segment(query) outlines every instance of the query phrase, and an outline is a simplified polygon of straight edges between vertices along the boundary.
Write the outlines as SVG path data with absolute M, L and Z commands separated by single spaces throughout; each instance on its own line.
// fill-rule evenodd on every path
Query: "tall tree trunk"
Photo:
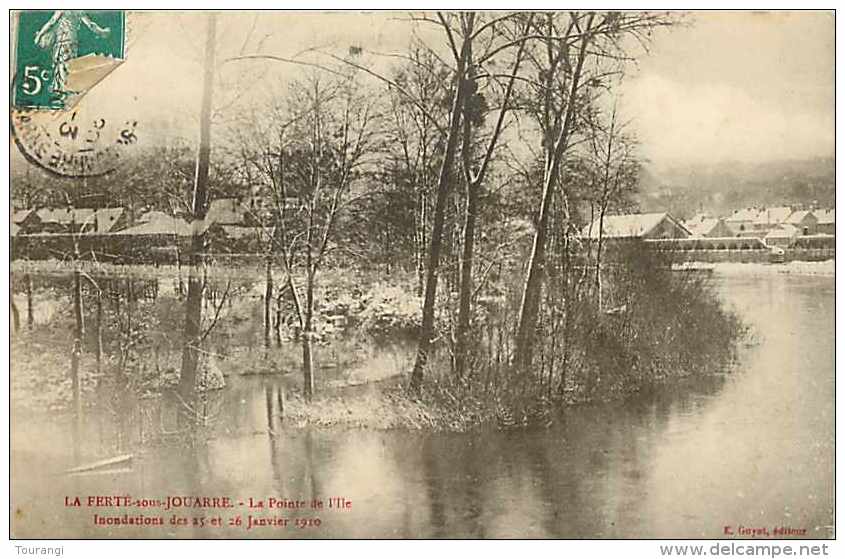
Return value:
M 597 242 L 597 247 L 595 269 L 595 285 L 598 308 L 601 312 L 603 303 L 602 292 L 601 267 L 601 263 L 603 244 L 603 233 L 604 219 L 607 206 L 604 202 L 600 210 L 599 221 L 599 226 Z
M 429 260 L 426 272 L 426 282 L 418 349 L 410 381 L 410 390 L 417 391 L 421 387 L 424 371 L 433 342 L 435 309 L 438 275 L 442 245 L 442 236 L 445 218 L 445 209 L 451 187 L 451 178 L 459 136 L 460 115 L 466 88 L 465 77 L 465 63 L 466 51 L 469 39 L 465 39 L 456 74 L 457 83 L 450 114 L 450 123 L 447 135 L 446 147 L 438 181 L 429 254 Z
M 303 331 L 301 335 L 301 341 L 303 357 L 303 393 L 307 402 L 310 402 L 313 396 L 314 390 L 313 349 L 312 350 L 313 304 L 314 278 L 312 272 L 309 272 L 307 278 L 306 297 L 304 315 Z
M 82 348 L 82 341 L 84 334 L 84 324 L 82 302 L 81 274 L 79 268 L 78 249 L 75 256 L 73 279 L 73 306 L 75 322 L 73 347 L 71 357 L 71 378 L 72 404 L 74 412 L 74 424 L 73 428 L 74 440 L 74 454 L 77 461 L 79 457 L 79 446 L 81 442 L 82 408 L 81 394 L 80 363 Z
M 519 372 L 527 373 L 533 360 L 534 338 L 545 271 L 545 255 L 549 216 L 555 190 L 557 186 L 559 169 L 567 149 L 576 111 L 576 99 L 590 36 L 588 32 L 582 36 L 578 57 L 572 77 L 571 87 L 563 124 L 553 145 L 546 141 L 546 161 L 542 194 L 528 271 L 524 286 L 516 342 L 514 365 Z M 590 16 L 586 29 L 591 28 L 592 16 Z
M 265 287 L 264 304 L 264 347 L 266 351 L 270 346 L 271 314 L 271 303 L 273 296 L 272 258 L 268 255 L 266 262 L 266 268 L 265 279 L 266 283 Z
M 472 96 L 466 95 L 464 100 L 463 111 L 462 157 L 466 188 L 465 218 L 462 235 L 462 251 L 459 263 L 460 268 L 459 287 L 459 310 L 455 349 L 455 373 L 458 378 L 463 378 L 466 369 L 470 344 L 470 333 L 472 310 L 473 280 L 472 276 L 474 259 L 475 232 L 479 206 L 480 191 L 495 147 L 500 136 L 525 47 L 525 40 L 519 47 L 510 77 L 503 97 L 502 104 L 494 130 L 488 142 L 486 152 L 477 172 L 472 169 L 473 132 L 474 124 L 469 116 L 472 112 Z M 467 79 L 472 85 L 471 91 L 475 91 L 476 70 L 473 55 L 472 38 L 465 49 L 467 64 Z M 531 20 L 530 16 L 525 26 L 525 33 L 528 33 Z
M 460 283 L 461 259 L 461 252 L 463 244 L 463 240 L 462 236 L 463 226 L 458 216 L 465 215 L 466 201 L 461 198 L 458 194 L 453 192 L 452 199 L 454 206 L 454 214 L 455 218 L 451 220 L 451 240 L 448 244 L 448 277 L 447 284 L 451 303 L 451 295 L 458 292 Z
M 97 291 L 96 302 L 96 327 L 95 346 L 96 366 L 96 370 L 98 377 L 101 373 L 102 349 L 102 291 L 98 287 Z
M 33 293 L 32 282 L 30 274 L 25 274 L 25 289 L 27 300 L 27 328 L 32 329 L 34 325 Z
M 560 378 L 558 389 L 558 394 L 562 400 L 565 396 L 567 370 L 569 365 L 569 351 L 571 343 L 570 336 L 571 315 L 572 311 L 571 301 L 574 298 L 573 289 L 571 285 L 571 270 L 570 237 L 566 232 L 564 237 L 563 260 L 563 267 L 562 274 L 564 298 L 563 305 L 563 341 Z
M 471 96 L 467 95 L 464 100 L 462 126 L 463 130 L 461 147 L 464 165 L 466 192 L 465 216 L 462 234 L 462 250 L 458 265 L 460 269 L 459 282 L 459 305 L 458 322 L 455 335 L 454 371 L 457 378 L 463 378 L 466 367 L 470 326 L 471 310 L 472 275 L 476 216 L 480 183 L 472 179 L 472 172 L 470 168 L 470 158 L 472 147 L 472 124 L 469 117 Z M 470 42 L 466 50 L 469 64 L 467 80 L 473 83 L 471 90 L 475 90 L 475 72 L 472 66 L 472 43 Z
M 277 347 L 280 347 L 282 342 L 281 338 L 280 329 L 281 327 L 283 310 L 282 309 L 282 299 L 284 291 L 280 289 L 276 297 L 275 315 L 274 324 L 274 333 Z
M 459 312 L 456 338 L 455 373 L 458 378 L 462 378 L 465 372 L 468 355 L 471 314 L 471 300 L 473 288 L 473 282 L 472 278 L 476 217 L 477 213 L 480 185 L 474 181 L 467 184 L 467 203 L 463 235 L 463 245 L 461 261 L 460 289 L 459 300 Z
M 200 273 L 205 243 L 205 233 L 194 229 L 191 241 L 190 265 L 183 337 L 183 349 L 179 390 L 185 401 L 192 396 L 195 390 L 199 353 L 202 307 L 203 278 Z M 207 211 L 208 201 L 208 182 L 210 159 L 210 126 L 215 57 L 216 14 L 210 12 L 208 19 L 205 66 L 200 121 L 200 138 L 194 186 L 192 210 L 194 222 L 204 219 Z
M 392 256 L 391 251 L 391 246 L 390 229 L 389 224 L 385 224 L 384 235 L 384 251 L 383 251 L 385 258 L 385 277 L 389 278 L 391 274 L 391 260 Z
M 422 297 L 425 283 L 425 263 L 426 241 L 426 228 L 427 224 L 426 209 L 427 204 L 425 190 L 426 183 L 423 179 L 419 184 L 418 201 L 418 218 L 416 226 L 415 238 L 416 264 L 417 280 L 416 293 L 417 297 Z M 428 173 L 425 173 L 426 178 Z
M 312 332 L 306 331 L 301 334 L 301 343 L 303 358 L 303 393 L 306 401 L 311 402 L 314 392 L 313 352 L 312 343 Z
M 200 327 L 202 316 L 202 280 L 192 266 L 189 272 L 188 285 L 188 293 L 185 305 L 186 310 L 183 334 L 183 347 L 179 388 L 181 394 L 185 397 L 192 397 L 195 387 L 199 358 Z

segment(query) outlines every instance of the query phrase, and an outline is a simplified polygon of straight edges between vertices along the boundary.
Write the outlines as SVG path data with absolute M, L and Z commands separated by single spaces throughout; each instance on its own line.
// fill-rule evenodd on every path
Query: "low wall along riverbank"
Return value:
M 36 235 L 19 235 L 11 239 L 11 260 L 68 260 L 77 246 L 82 259 L 103 263 L 123 264 L 178 265 L 185 261 L 189 249 L 188 238 L 169 235 L 124 236 L 115 234 L 40 234 Z M 701 239 L 700 238 L 646 240 L 645 245 L 661 254 L 669 254 L 673 260 L 684 262 L 768 262 L 773 247 L 756 238 Z M 267 256 L 242 239 L 210 238 L 206 260 L 225 266 L 262 266 Z M 835 236 L 800 236 L 787 247 L 782 247 L 785 252 L 784 261 L 821 261 L 835 258 Z
M 770 249 L 750 249 L 746 250 L 668 250 L 659 252 L 671 255 L 671 259 L 676 262 L 744 263 L 766 263 L 770 261 L 771 253 Z M 806 249 L 788 248 L 784 250 L 783 262 L 800 261 L 811 262 L 831 260 L 835 257 L 835 248 Z

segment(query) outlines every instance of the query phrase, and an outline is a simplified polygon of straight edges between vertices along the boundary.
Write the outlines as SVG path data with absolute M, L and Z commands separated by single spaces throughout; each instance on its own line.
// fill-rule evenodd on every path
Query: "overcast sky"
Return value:
M 641 152 L 655 164 L 726 160 L 761 161 L 834 155 L 834 19 L 832 13 L 804 12 L 781 13 L 699 12 L 692 15 L 689 25 L 658 33 L 649 54 L 641 54 L 639 64 L 629 70 L 621 89 L 621 108 L 641 140 Z M 135 118 L 157 131 L 163 123 L 172 123 L 171 133 L 194 138 L 199 99 L 204 32 L 202 14 L 130 14 L 127 62 L 88 95 L 86 110 Z M 253 46 L 267 35 L 262 51 L 291 58 L 309 47 L 357 45 L 383 52 L 403 52 L 412 28 L 402 14 L 326 14 L 262 14 L 250 39 Z M 237 55 L 255 17 L 228 12 L 219 18 L 221 57 Z M 303 71 L 297 67 L 247 63 L 240 70 L 257 89 L 271 80 L 288 79 Z M 216 105 L 224 104 L 233 90 L 225 86 L 217 91 Z
M 834 19 L 832 14 L 813 12 L 772 13 L 700 12 L 694 15 L 694 25 L 658 35 L 651 54 L 641 58 L 638 69 L 629 76 L 623 88 L 626 109 L 634 119 L 645 152 L 657 163 L 663 160 L 709 160 L 732 159 L 752 161 L 834 155 Z

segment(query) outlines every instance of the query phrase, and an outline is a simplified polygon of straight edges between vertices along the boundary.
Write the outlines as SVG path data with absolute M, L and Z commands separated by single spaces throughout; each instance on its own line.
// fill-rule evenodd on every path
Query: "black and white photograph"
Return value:
M 600 10 L 589 8 L 389 9 L 246 10 L 232 3 L 227 10 L 21 9 L 9 11 L 9 556 L 73 556 L 73 540 L 655 540 L 647 556 L 825 556 L 835 536 L 835 200 L 835 10 Z

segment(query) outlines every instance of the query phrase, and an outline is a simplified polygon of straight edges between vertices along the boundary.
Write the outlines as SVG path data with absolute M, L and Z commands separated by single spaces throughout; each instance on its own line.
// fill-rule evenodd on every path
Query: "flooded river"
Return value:
M 13 535 L 20 537 L 122 537 L 391 538 L 413 537 L 532 538 L 729 537 L 744 528 L 789 529 L 798 536 L 832 538 L 834 479 L 834 279 L 771 274 L 758 277 L 724 276 L 714 279 L 721 294 L 753 328 L 755 344 L 742 348 L 735 371 L 661 390 L 630 402 L 570 408 L 550 430 L 453 434 L 335 429 L 268 430 L 267 402 L 278 381 L 268 377 L 232 377 L 224 394 L 214 436 L 203 445 L 161 444 L 146 448 L 131 464 L 103 474 L 68 476 L 59 473 L 71 466 L 66 419 L 13 418 L 12 448 Z M 219 509 L 87 507 L 87 496 L 128 495 L 133 499 L 166 500 L 168 496 L 229 497 L 232 507 Z M 114 517 L 162 518 L 164 526 L 95 525 L 95 517 Z M 188 525 L 173 524 L 174 516 L 189 518 Z M 323 508 L 311 508 L 314 498 L 323 501 Z M 203 525 L 191 525 L 191 517 L 203 518 Z M 267 508 L 270 497 L 283 508 Z M 72 503 L 78 495 L 83 507 L 65 506 Z

